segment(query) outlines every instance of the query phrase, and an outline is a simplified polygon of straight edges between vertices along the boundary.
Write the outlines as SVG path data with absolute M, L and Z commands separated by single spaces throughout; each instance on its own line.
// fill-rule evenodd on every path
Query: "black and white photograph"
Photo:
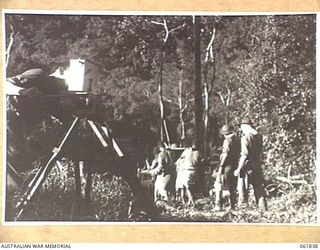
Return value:
M 221 13 L 89 12 L 77 13 L 71 12 L 3 10 L 4 92 L 5 97 L 4 166 L 4 222 L 11 224 L 28 222 L 153 223 L 178 223 L 199 222 L 220 224 L 225 223 L 317 225 L 316 132 L 316 13 Z

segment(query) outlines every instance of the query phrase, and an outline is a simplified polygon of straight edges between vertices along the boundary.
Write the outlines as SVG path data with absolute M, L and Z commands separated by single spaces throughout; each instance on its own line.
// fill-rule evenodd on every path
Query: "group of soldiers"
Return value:
M 224 188 L 230 191 L 230 208 L 235 209 L 236 205 L 240 208 L 244 208 L 248 206 L 249 192 L 249 185 L 252 185 L 256 202 L 261 211 L 267 211 L 266 196 L 263 185 L 264 181 L 261 167 L 262 137 L 253 126 L 250 119 L 246 117 L 239 123 L 242 134 L 241 139 L 238 138 L 233 127 L 229 125 L 222 126 L 220 132 L 224 139 L 220 156 L 219 166 L 216 170 L 216 178 L 214 183 L 215 199 L 214 211 L 221 211 L 224 207 L 222 196 Z M 186 147 L 179 157 L 175 157 L 175 147 L 167 147 L 161 140 L 154 149 L 154 158 L 151 165 L 147 162 L 145 169 L 138 169 L 138 174 L 150 174 L 154 180 L 154 201 L 161 199 L 168 202 L 170 190 L 174 190 L 176 201 L 180 201 L 189 206 L 195 206 L 194 200 L 195 186 L 200 169 L 204 161 L 199 149 L 199 142 L 194 140 L 191 147 Z
M 265 191 L 263 186 L 264 180 L 261 167 L 262 137 L 253 127 L 250 119 L 246 117 L 240 122 L 240 129 L 242 133 L 241 140 L 239 141 L 232 127 L 228 125 L 224 125 L 219 132 L 224 136 L 224 140 L 220 157 L 220 162 L 215 183 L 215 191 L 216 195 L 215 202 L 215 210 L 221 210 L 223 205 L 221 202 L 222 190 L 224 185 L 229 189 L 230 195 L 230 204 L 232 209 L 234 209 L 236 204 L 236 191 L 238 191 L 238 207 L 248 207 L 249 189 L 249 185 L 252 185 L 256 202 L 258 205 L 260 210 L 264 211 L 267 210 L 266 197 Z
M 167 145 L 160 140 L 154 150 L 153 149 L 154 157 L 151 166 L 146 159 L 146 168 L 142 169 L 138 169 L 138 177 L 142 174 L 147 174 L 153 176 L 154 184 L 154 201 L 161 200 L 168 201 L 170 191 L 175 190 L 175 198 L 179 201 L 186 203 L 191 206 L 195 205 L 193 197 L 193 187 L 196 182 L 198 170 L 198 168 L 203 160 L 196 140 L 194 140 L 191 147 L 186 147 L 178 158 L 176 153 L 177 151 L 176 145 L 168 149 Z M 185 196 L 187 197 L 187 201 L 185 200 Z
M 223 125 L 219 132 L 224 136 L 220 158 L 220 163 L 216 173 L 216 179 L 214 184 L 215 196 L 215 210 L 219 210 L 223 209 L 222 194 L 223 189 L 228 189 L 230 193 L 230 204 L 232 209 L 237 205 L 242 208 L 248 205 L 249 185 L 250 183 L 253 187 L 255 199 L 261 210 L 267 210 L 265 194 L 263 186 L 263 177 L 261 167 L 262 138 L 254 128 L 249 118 L 244 118 L 239 125 L 242 133 L 241 141 L 237 137 L 233 127 L 229 125 Z M 191 206 L 195 205 L 194 200 L 195 184 L 199 180 L 198 176 L 204 161 L 199 149 L 199 142 L 195 140 L 190 147 L 185 148 L 179 157 L 176 156 L 178 151 L 173 147 L 169 147 L 160 141 L 154 151 L 154 159 L 150 165 L 148 161 L 145 169 L 139 170 L 138 174 L 149 174 L 153 176 L 154 182 L 154 201 L 159 199 L 168 200 L 170 188 L 174 190 L 176 200 L 186 203 Z M 40 94 L 58 94 L 67 91 L 67 88 L 61 80 L 52 76 L 48 76 L 42 69 L 31 69 L 19 75 L 7 79 L 7 83 L 6 90 L 8 95 L 23 95 L 29 97 L 37 96 Z M 186 195 L 187 203 L 185 200 Z

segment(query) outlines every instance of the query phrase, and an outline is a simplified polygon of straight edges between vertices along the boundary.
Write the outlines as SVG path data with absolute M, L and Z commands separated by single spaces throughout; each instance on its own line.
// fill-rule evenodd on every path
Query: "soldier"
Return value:
M 255 198 L 260 210 L 264 211 L 267 210 L 265 195 L 265 191 L 263 187 L 264 179 L 262 173 L 261 165 L 262 141 L 262 137 L 258 133 L 252 126 L 250 119 L 246 117 L 241 121 L 240 128 L 243 133 L 241 140 L 241 149 L 240 158 L 237 169 L 234 171 L 234 175 L 238 177 L 238 191 L 239 193 L 238 206 L 242 207 L 247 206 L 248 202 L 248 185 L 252 184 L 254 191 Z
M 192 188 L 194 187 L 196 183 L 197 174 L 200 164 L 204 161 L 198 148 L 199 141 L 194 140 L 191 147 L 186 148 L 176 162 L 177 170 L 178 171 L 177 176 L 176 185 L 176 189 L 178 193 L 178 199 L 180 195 L 180 198 L 184 204 L 185 203 L 184 198 L 184 189 L 188 198 L 188 205 L 193 206 L 195 205 L 193 197 L 193 192 Z
M 150 174 L 154 176 L 155 176 L 154 191 L 154 201 L 157 201 L 160 196 L 164 201 L 168 201 L 168 198 L 169 184 L 171 180 L 173 169 L 173 163 L 170 155 L 163 142 L 159 140 L 157 150 L 155 157 L 155 159 L 152 164 L 148 170 L 143 170 L 139 171 L 139 174 L 146 173 Z
M 240 142 L 236 137 L 233 131 L 233 126 L 225 125 L 221 128 L 220 132 L 225 138 L 223 143 L 222 150 L 220 157 L 220 164 L 217 173 L 217 177 L 214 185 L 216 194 L 215 201 L 215 211 L 220 211 L 222 208 L 222 192 L 223 188 L 227 188 L 230 193 L 230 203 L 231 209 L 234 209 L 236 200 L 236 195 L 237 179 L 233 173 L 237 167 L 238 160 L 240 151 Z

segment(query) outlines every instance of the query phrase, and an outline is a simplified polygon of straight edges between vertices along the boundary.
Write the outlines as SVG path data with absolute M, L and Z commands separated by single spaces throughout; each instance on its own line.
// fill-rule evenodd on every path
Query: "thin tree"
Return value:
M 205 57 L 204 72 L 204 156 L 207 157 L 209 152 L 209 138 L 210 140 L 209 133 L 209 100 L 210 90 L 212 87 L 209 90 L 208 77 L 208 71 L 209 65 L 213 65 L 214 68 L 215 60 L 213 49 L 213 44 L 215 37 L 216 30 L 217 29 L 213 28 L 212 35 L 209 43 L 206 49 Z M 213 69 L 212 83 L 213 83 L 215 75 L 215 69 Z
M 9 62 L 10 54 L 13 44 L 14 40 L 14 36 L 16 35 L 14 28 L 12 24 L 10 24 L 10 28 L 11 32 L 10 34 L 9 43 L 5 53 L 6 58 L 5 65 L 6 69 L 7 69 Z
M 167 143 L 170 144 L 170 140 L 169 133 L 167 127 L 166 120 L 164 116 L 164 110 L 163 89 L 163 56 L 166 44 L 170 34 L 171 33 L 183 27 L 184 27 L 185 24 L 182 25 L 173 29 L 169 30 L 166 20 L 164 18 L 163 23 L 154 21 L 151 21 L 152 23 L 163 26 L 165 30 L 165 34 L 163 40 L 163 42 L 160 48 L 160 70 L 159 75 L 160 73 L 160 78 L 158 88 L 159 97 L 160 117 L 160 138 L 163 142 L 164 140 L 164 133 L 166 133 Z
M 200 16 L 194 16 L 193 20 L 194 26 L 193 24 L 194 46 L 194 72 L 195 76 L 194 81 L 195 106 L 194 110 L 195 114 L 195 118 L 196 138 L 199 143 L 198 144 L 199 150 L 202 151 L 203 149 L 203 105 L 202 96 L 201 73 L 201 54 L 200 31 Z M 197 188 L 199 192 L 204 192 L 205 188 L 205 169 L 203 163 L 198 169 L 198 173 Z
M 193 27 L 194 43 L 194 75 L 195 73 L 194 84 L 195 106 L 194 112 L 195 114 L 195 136 L 196 138 L 199 142 L 203 142 L 203 105 L 202 96 L 201 73 L 201 54 L 200 31 L 200 16 L 194 16 L 193 19 L 193 23 L 194 23 Z M 200 148 L 203 149 L 203 144 L 201 143 Z
M 222 103 L 226 109 L 225 122 L 224 120 L 225 124 L 229 124 L 230 120 L 230 108 L 231 98 L 232 96 L 230 88 L 227 88 L 227 94 L 224 95 L 221 91 L 214 91 L 216 95 L 217 94 L 219 96 Z

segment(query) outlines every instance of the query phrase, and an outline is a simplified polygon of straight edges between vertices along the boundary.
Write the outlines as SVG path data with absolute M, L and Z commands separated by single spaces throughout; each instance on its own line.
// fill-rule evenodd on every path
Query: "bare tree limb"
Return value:
M 227 91 L 226 104 L 227 107 L 229 107 L 230 103 L 231 95 L 231 91 L 228 87 Z
M 168 99 L 165 97 L 163 97 L 163 99 L 165 102 L 174 104 L 178 105 L 178 104 L 170 99 Z
M 226 104 L 223 94 L 219 91 L 215 91 L 216 94 L 218 94 L 221 100 L 224 105 Z
M 170 141 L 168 133 L 166 126 L 166 121 L 164 115 L 164 105 L 163 100 L 164 102 L 162 91 L 162 83 L 163 59 L 163 55 L 164 47 L 169 37 L 169 34 L 173 32 L 178 29 L 182 28 L 184 25 L 177 27 L 171 30 L 168 29 L 168 27 L 166 19 L 163 19 L 163 23 L 153 21 L 150 22 L 153 23 L 157 25 L 161 25 L 164 27 L 165 31 L 165 35 L 163 41 L 163 43 L 160 50 L 160 81 L 158 86 L 159 96 L 160 116 L 161 120 L 160 135 L 162 141 L 164 139 L 164 130 L 166 130 L 165 132 L 166 132 L 168 143 L 170 143 Z M 171 102 L 172 101 L 168 100 L 166 101 L 170 101 Z
M 10 54 L 11 50 L 14 40 L 14 36 L 16 35 L 14 30 L 13 25 L 10 25 L 11 32 L 10 37 L 10 38 L 9 42 L 8 47 L 5 53 L 6 55 L 6 59 L 5 66 L 7 69 L 9 62 Z
M 165 36 L 164 41 L 164 45 L 166 43 L 169 36 L 169 32 L 167 24 L 166 19 L 164 19 L 164 26 L 166 35 Z
M 150 22 L 153 23 L 157 25 L 164 25 L 164 24 L 159 22 L 153 21 Z
M 182 28 L 186 25 L 184 22 L 183 24 L 177 27 L 170 30 L 169 33 L 173 33 L 173 32 Z
M 206 54 L 205 61 L 208 62 L 209 60 L 209 55 L 210 57 L 212 62 L 213 56 L 213 50 L 212 48 L 213 42 L 215 38 L 215 28 L 213 28 L 213 29 L 212 33 L 213 32 L 209 43 L 206 49 Z
M 290 184 L 292 187 L 292 184 L 305 184 L 305 185 L 309 183 L 306 180 L 302 179 L 294 179 L 280 176 L 276 176 L 275 178 L 276 180 Z
M 161 25 L 164 26 L 165 32 L 165 36 L 163 40 L 163 44 L 166 44 L 167 41 L 170 33 L 174 33 L 173 32 L 182 28 L 185 26 L 185 23 L 184 23 L 181 25 L 177 27 L 170 30 L 169 31 L 168 26 L 165 18 L 163 22 L 164 23 L 153 21 L 150 22 L 153 23 L 157 25 Z
M 148 90 L 144 89 L 143 92 L 145 96 L 149 99 L 150 99 L 150 92 Z
M 187 108 L 188 107 L 188 103 L 186 102 L 184 106 L 181 108 L 181 112 L 183 113 Z
M 203 120 L 204 124 L 204 154 L 206 158 L 208 156 L 209 148 L 209 143 L 208 139 L 209 139 L 208 133 L 209 121 L 209 97 L 210 89 L 208 85 L 208 71 L 209 65 L 214 63 L 213 50 L 212 48 L 215 37 L 215 27 L 213 27 L 212 34 L 211 38 L 207 46 L 205 53 L 204 77 L 204 85 L 203 89 L 204 107 Z M 213 85 L 212 83 L 211 86 Z

